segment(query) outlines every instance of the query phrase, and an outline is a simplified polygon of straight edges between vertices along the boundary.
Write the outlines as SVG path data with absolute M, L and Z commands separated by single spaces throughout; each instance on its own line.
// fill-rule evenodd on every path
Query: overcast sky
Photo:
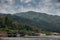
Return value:
M 0 13 L 16 13 L 29 11 L 33 11 L 45 13 L 49 14 L 60 15 L 60 0 L 0 0 Z

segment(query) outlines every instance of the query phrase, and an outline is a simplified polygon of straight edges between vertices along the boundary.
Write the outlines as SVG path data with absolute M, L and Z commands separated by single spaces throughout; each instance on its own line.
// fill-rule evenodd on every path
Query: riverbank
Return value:
M 60 36 L 26 36 L 22 37 L 0 37 L 1 38 L 48 38 L 46 37 L 53 38 L 60 38 Z

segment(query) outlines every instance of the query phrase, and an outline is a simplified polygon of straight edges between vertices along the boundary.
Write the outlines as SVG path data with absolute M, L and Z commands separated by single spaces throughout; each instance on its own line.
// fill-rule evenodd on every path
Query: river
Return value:
M 60 36 L 47 36 L 45 37 L 32 37 L 28 38 L 16 37 L 9 37 L 11 38 L 7 37 L 5 37 L 3 38 L 2 36 L 2 40 L 60 40 Z M 1 40 L 1 39 L 0 38 L 0 40 Z

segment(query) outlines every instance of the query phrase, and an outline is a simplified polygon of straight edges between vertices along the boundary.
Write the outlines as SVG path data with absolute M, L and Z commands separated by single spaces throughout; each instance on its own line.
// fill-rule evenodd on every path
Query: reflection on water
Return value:
M 4 40 L 60 40 L 60 37 L 57 38 L 53 37 L 41 37 L 39 38 L 1 38 Z

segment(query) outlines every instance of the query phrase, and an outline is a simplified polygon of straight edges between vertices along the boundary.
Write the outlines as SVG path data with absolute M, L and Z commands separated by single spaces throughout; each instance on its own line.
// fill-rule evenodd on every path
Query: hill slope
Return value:
M 26 24 L 22 22 L 19 22 L 18 24 L 17 20 L 14 20 L 18 18 L 17 16 L 13 16 L 9 14 L 5 15 L 7 14 L 4 15 L 4 14 L 0 16 L 0 31 L 6 31 L 8 33 L 12 33 L 10 34 L 16 33 L 14 34 L 19 33 L 32 35 L 30 34 L 34 33 L 32 34 L 39 33 L 41 31 L 36 27 Z M 20 19 L 22 20 L 21 17 Z
M 60 32 L 60 16 L 56 16 L 55 14 L 55 16 L 46 14 L 45 13 L 41 13 L 30 11 L 29 12 L 25 12 L 13 14 L 14 15 L 9 14 L 1 14 L 0 16 L 6 16 L 7 15 L 7 17 L 11 17 L 13 20 L 14 21 L 19 23 L 28 25 L 36 27 L 39 29 L 41 29 L 47 31 Z
M 26 19 L 30 19 L 28 21 L 30 20 L 35 22 L 30 22 L 32 25 L 32 23 L 37 26 L 40 27 L 45 30 L 52 31 L 60 32 L 60 16 L 54 15 L 56 16 L 45 14 L 46 13 L 41 13 L 30 11 L 29 12 L 25 12 L 13 14 L 19 17 L 22 17 Z M 25 21 L 24 19 L 23 21 Z M 27 21 L 26 22 L 27 24 Z

